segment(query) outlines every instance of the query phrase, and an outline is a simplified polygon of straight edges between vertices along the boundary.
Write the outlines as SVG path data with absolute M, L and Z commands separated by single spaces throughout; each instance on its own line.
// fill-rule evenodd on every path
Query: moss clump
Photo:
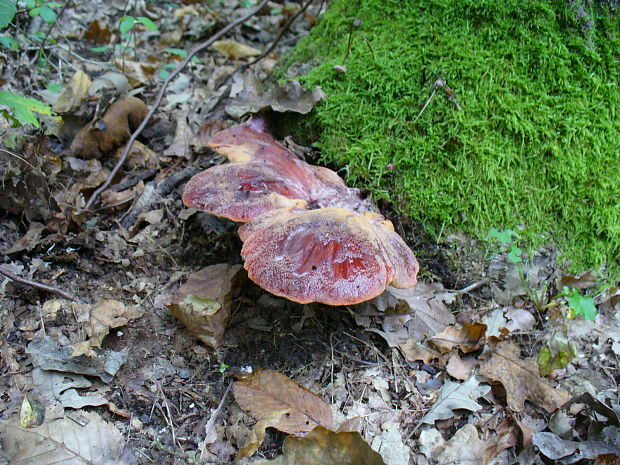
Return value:
M 286 66 L 306 61 L 316 65 L 303 79 L 306 85 L 322 85 L 329 99 L 316 108 L 311 123 L 321 125 L 320 145 L 325 162 L 341 167 L 350 182 L 370 189 L 377 198 L 389 199 L 435 234 L 453 229 L 484 236 L 490 228 L 522 228 L 521 234 L 532 246 L 544 240 L 555 240 L 571 260 L 573 270 L 606 267 L 613 278 L 620 275 L 620 15 L 609 10 L 608 2 L 595 2 L 584 10 L 578 1 L 453 0 L 422 0 L 411 2 L 388 0 L 335 0 L 321 21 L 289 57 Z M 415 124 L 414 120 L 430 96 L 435 72 L 453 89 L 461 110 L 439 90 Z M 357 18 L 363 22 L 355 32 L 345 74 L 334 72 L 333 66 L 341 63 L 347 49 L 349 26 Z

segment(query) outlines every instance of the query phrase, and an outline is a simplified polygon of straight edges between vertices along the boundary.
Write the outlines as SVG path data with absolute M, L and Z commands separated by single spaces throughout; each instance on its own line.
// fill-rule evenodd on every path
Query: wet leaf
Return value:
M 91 81 L 88 75 L 81 70 L 77 70 L 74 74 L 69 84 L 65 88 L 54 105 L 53 110 L 58 113 L 71 113 L 78 109 L 83 101 L 89 97 L 89 88 L 91 85 Z
M 450 440 L 445 441 L 438 430 L 434 429 L 422 431 L 419 440 L 420 448 L 426 457 L 438 465 L 484 465 L 488 463 L 502 451 L 513 446 L 513 437 L 511 429 L 497 436 L 485 440 L 481 439 L 475 426 L 467 424 L 456 432 Z
M 523 412 L 525 400 L 528 400 L 552 413 L 568 400 L 568 393 L 561 389 L 554 389 L 545 379 L 540 376 L 537 362 L 535 358 L 520 358 L 520 346 L 508 341 L 502 341 L 496 345 L 490 358 L 481 363 L 480 374 L 490 380 L 500 382 L 506 390 L 508 407 L 515 412 Z
M 456 383 L 448 380 L 442 387 L 438 398 L 428 413 L 422 418 L 424 423 L 432 424 L 437 420 L 447 419 L 453 417 L 455 409 L 463 409 L 471 411 L 478 411 L 483 407 L 475 401 L 485 395 L 490 391 L 491 387 L 487 385 L 480 385 L 483 380 L 480 376 L 473 376 L 463 383 Z
M 289 436 L 284 440 L 283 449 L 283 455 L 274 461 L 263 462 L 264 465 L 373 465 L 386 465 L 379 454 L 373 450 L 362 438 L 358 432 L 334 432 L 319 425 L 304 437 L 297 437 Z
M 546 376 L 555 370 L 565 368 L 577 354 L 576 348 L 570 342 L 568 338 L 567 329 L 565 328 L 562 330 L 556 331 L 550 341 L 540 351 L 537 360 L 539 371 L 541 376 Z
M 235 399 L 241 408 L 254 418 L 258 420 L 271 416 L 275 412 L 288 411 L 281 419 L 277 426 L 278 430 L 291 434 L 296 434 L 310 431 L 318 425 L 333 429 L 334 425 L 332 414 L 329 406 L 315 394 L 301 386 L 286 376 L 274 370 L 264 370 L 260 369 L 249 375 L 245 375 L 232 386 Z
M 458 348 L 465 353 L 476 351 L 484 344 L 487 325 L 477 322 L 472 324 L 468 323 L 463 325 L 457 324 L 448 327 L 442 332 L 436 334 L 428 340 L 429 344 L 433 346 L 442 353 L 446 353 Z
M 232 40 L 221 40 L 213 42 L 213 48 L 224 55 L 231 59 L 237 59 L 257 56 L 261 54 L 260 50 Z
M 125 449 L 125 442 L 122 434 L 114 425 L 101 419 L 97 413 L 81 411 L 79 416 L 80 423 L 66 417 L 49 421 L 35 428 L 21 428 L 16 421 L 6 421 L 0 422 L 0 440 L 10 463 L 15 464 L 50 465 L 122 465 L 130 463 L 129 453 Z
M 217 264 L 203 269 L 189 276 L 187 282 L 180 287 L 168 307 L 175 316 L 188 330 L 191 335 L 210 347 L 217 348 L 221 343 L 230 318 L 232 302 L 232 290 L 241 269 L 240 265 Z

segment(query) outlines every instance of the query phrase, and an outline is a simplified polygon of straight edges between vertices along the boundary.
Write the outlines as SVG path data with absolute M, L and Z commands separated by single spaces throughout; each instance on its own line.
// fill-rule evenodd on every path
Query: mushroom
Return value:
M 316 208 L 336 206 L 362 212 L 373 209 L 370 204 L 362 200 L 357 189 L 348 188 L 337 174 L 326 168 L 311 165 L 299 159 L 291 152 L 280 144 L 266 131 L 264 120 L 258 116 L 245 123 L 216 133 L 208 145 L 218 152 L 228 157 L 231 163 L 212 167 L 192 178 L 186 186 L 183 197 L 185 205 L 236 221 L 246 222 L 265 212 L 281 207 Z
M 276 295 L 301 303 L 318 302 L 331 305 L 346 305 L 359 303 L 381 294 L 389 284 L 399 288 L 407 288 L 416 284 L 416 278 L 419 267 L 414 255 L 401 238 L 394 231 L 391 223 L 378 214 L 367 212 L 361 215 L 335 206 L 313 210 L 294 208 L 283 208 L 270 211 L 241 226 L 238 233 L 243 242 L 242 254 L 249 277 L 261 287 Z
M 337 174 L 329 169 L 308 164 L 281 145 L 267 132 L 263 118 L 255 117 L 246 123 L 217 133 L 209 143 L 210 147 L 229 158 L 231 163 L 212 167 L 192 178 L 185 187 L 183 201 L 188 206 L 244 223 L 238 231 L 243 243 L 242 254 L 249 277 L 267 291 L 300 303 L 318 302 L 331 305 L 347 305 L 359 303 L 381 294 L 388 284 L 401 289 L 416 285 L 419 266 L 413 253 L 394 230 L 392 223 L 376 212 L 374 206 L 361 198 L 357 189 L 348 188 Z

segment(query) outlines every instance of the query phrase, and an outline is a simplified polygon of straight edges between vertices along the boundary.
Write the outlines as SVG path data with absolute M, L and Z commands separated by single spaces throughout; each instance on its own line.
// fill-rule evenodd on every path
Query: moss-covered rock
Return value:
M 377 198 L 388 199 L 434 233 L 459 229 L 484 238 L 489 228 L 521 228 L 521 235 L 532 244 L 555 240 L 571 260 L 573 269 L 599 268 L 607 264 L 611 276 L 620 277 L 620 17 L 613 2 L 490 0 L 428 0 L 408 1 L 384 0 L 335 0 L 317 25 L 285 63 L 292 70 L 302 63 L 313 66 L 303 79 L 307 86 L 321 85 L 329 99 L 317 107 L 309 124 L 320 126 L 319 144 L 324 161 L 342 169 L 350 183 L 369 188 Z M 455 92 L 452 100 L 444 87 L 437 87 L 433 98 L 433 85 L 440 77 Z M 350 52 L 344 64 L 350 29 L 353 29 Z M 344 74 L 334 71 L 334 64 L 347 66 Z M 349 26 L 357 19 L 362 21 L 358 29 Z

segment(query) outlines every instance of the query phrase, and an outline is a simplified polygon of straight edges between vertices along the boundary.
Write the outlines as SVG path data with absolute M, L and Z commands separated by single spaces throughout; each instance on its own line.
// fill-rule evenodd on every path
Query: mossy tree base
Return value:
M 321 85 L 329 98 L 315 109 L 312 122 L 322 129 L 318 144 L 327 163 L 341 167 L 349 182 L 370 189 L 377 198 L 390 200 L 435 234 L 449 230 L 465 231 L 483 238 L 491 227 L 518 229 L 530 246 L 551 240 L 559 244 L 575 270 L 605 267 L 612 277 L 620 277 L 620 14 L 610 2 L 486 0 L 424 0 L 409 2 L 386 0 L 335 0 L 308 38 L 303 40 L 285 66 L 303 62 L 316 65 L 303 79 L 307 86 Z M 428 101 L 438 76 L 453 89 L 457 104 L 439 87 L 420 116 L 421 107 Z M 362 25 L 354 31 L 349 56 L 344 64 L 350 25 L 357 18 Z M 332 67 L 345 64 L 347 72 L 341 75 Z

